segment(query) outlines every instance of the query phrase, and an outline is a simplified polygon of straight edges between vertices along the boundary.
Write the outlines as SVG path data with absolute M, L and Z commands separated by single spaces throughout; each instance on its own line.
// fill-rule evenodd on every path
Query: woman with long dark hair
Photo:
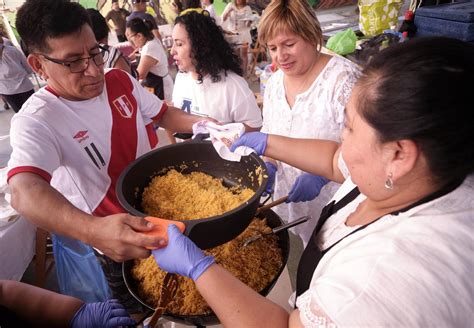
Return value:
M 171 54 L 177 65 L 179 70 L 175 80 L 175 86 L 173 92 L 173 104 L 189 112 L 201 115 L 209 116 L 223 123 L 239 122 L 245 125 L 247 131 L 259 130 L 262 124 L 261 112 L 257 105 L 255 97 L 242 75 L 242 71 L 239 60 L 228 43 L 224 38 L 222 30 L 208 14 L 202 14 L 195 12 L 191 12 L 176 18 L 173 34 L 173 46 L 171 50 Z

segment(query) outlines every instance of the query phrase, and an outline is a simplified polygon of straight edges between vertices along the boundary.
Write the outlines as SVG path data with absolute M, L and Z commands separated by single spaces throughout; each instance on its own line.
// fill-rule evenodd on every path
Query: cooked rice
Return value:
M 206 253 L 214 256 L 217 262 L 239 279 L 257 292 L 262 291 L 276 276 L 283 264 L 283 257 L 277 242 L 279 237 L 272 235 L 260 239 L 242 248 L 242 244 L 246 239 L 260 232 L 269 231 L 265 220 L 255 218 L 247 229 L 235 239 L 217 247 L 204 251 Z M 159 303 L 160 288 L 166 273 L 158 268 L 152 255 L 148 258 L 143 260 L 135 260 L 135 264 L 132 270 L 132 275 L 137 282 L 140 297 L 148 304 L 154 307 Z M 197 290 L 193 281 L 188 278 L 178 276 L 179 288 L 174 298 L 167 307 L 167 312 L 179 315 L 203 315 L 213 313 Z
M 173 169 L 162 176 L 157 176 L 153 178 L 148 187 L 146 187 L 142 195 L 142 207 L 147 215 L 169 219 L 180 220 L 186 220 L 206 218 L 217 215 L 220 215 L 237 207 L 251 198 L 255 193 L 252 189 L 246 188 L 227 188 L 222 184 L 222 180 L 200 172 L 193 172 L 189 174 L 183 174 Z

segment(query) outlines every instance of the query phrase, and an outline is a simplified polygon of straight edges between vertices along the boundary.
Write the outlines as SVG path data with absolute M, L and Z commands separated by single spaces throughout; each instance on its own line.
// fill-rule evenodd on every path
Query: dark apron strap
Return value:
M 360 193 L 359 189 L 356 187 L 338 202 L 333 201 L 326 205 L 323 209 L 317 224 L 312 234 L 311 238 L 300 259 L 297 270 L 296 289 L 296 297 L 299 296 L 308 289 L 314 272 L 323 255 L 318 246 L 317 247 L 316 237 L 324 224 L 330 216 L 354 200 Z
M 143 86 L 150 89 L 154 89 L 152 90 L 151 90 L 156 96 L 162 100 L 164 100 L 164 86 L 163 77 L 154 74 L 150 72 L 149 72 L 143 82 Z

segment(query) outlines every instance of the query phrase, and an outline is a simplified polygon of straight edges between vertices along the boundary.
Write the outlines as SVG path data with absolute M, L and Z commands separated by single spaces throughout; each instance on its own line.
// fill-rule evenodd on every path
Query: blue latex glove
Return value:
M 70 323 L 70 327 L 75 328 L 98 328 L 102 327 L 109 328 L 124 326 L 133 326 L 137 324 L 129 315 L 122 305 L 117 300 L 113 299 L 104 302 L 88 303 L 84 304 L 75 314 Z
M 314 175 L 307 173 L 303 173 L 298 177 L 293 185 L 291 190 L 288 195 L 288 200 L 287 198 L 286 203 L 295 202 L 303 202 L 312 200 L 316 198 L 319 194 L 323 186 L 327 184 L 329 180 L 323 177 Z
M 230 149 L 233 153 L 237 147 L 242 146 L 246 146 L 254 149 L 256 153 L 260 156 L 264 154 L 267 144 L 268 134 L 260 132 L 250 132 L 244 134 L 231 145 Z
M 275 178 L 277 170 L 277 168 L 273 163 L 269 162 L 265 162 L 266 167 L 267 171 L 268 178 L 266 186 L 264 191 L 262 194 L 262 196 L 267 196 L 267 195 L 272 193 L 273 191 L 273 187 L 275 182 Z
M 190 278 L 196 281 L 207 268 L 215 262 L 213 256 L 206 256 L 189 238 L 182 234 L 178 228 L 174 225 L 169 225 L 167 230 L 169 242 L 167 246 L 159 249 L 153 250 L 152 253 L 157 263 L 161 269 L 170 273 L 176 273 Z

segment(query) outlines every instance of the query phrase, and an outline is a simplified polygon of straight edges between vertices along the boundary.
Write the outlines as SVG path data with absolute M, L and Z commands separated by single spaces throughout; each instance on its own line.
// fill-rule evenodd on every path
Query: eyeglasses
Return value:
M 54 63 L 59 64 L 65 66 L 69 68 L 71 73 L 82 73 L 88 69 L 91 58 L 97 67 L 102 66 L 107 61 L 108 55 L 108 50 L 105 48 L 100 46 L 97 48 L 101 51 L 95 54 L 91 54 L 91 56 L 71 61 L 64 61 L 52 58 L 44 54 L 39 54 L 46 59 Z

